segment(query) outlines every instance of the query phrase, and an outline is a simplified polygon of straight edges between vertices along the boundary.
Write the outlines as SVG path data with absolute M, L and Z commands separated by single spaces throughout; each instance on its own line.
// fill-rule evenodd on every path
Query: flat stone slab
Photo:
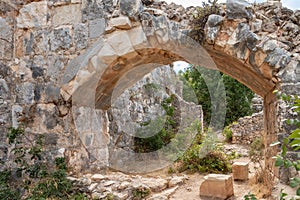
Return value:
M 203 178 L 205 179 L 200 186 L 200 196 L 201 198 L 212 199 L 226 199 L 234 195 L 233 184 L 233 180 L 231 175 L 211 174 L 208 175 Z

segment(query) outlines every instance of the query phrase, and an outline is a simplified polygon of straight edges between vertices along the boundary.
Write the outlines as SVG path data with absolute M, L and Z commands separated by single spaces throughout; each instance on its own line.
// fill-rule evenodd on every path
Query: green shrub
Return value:
M 65 158 L 55 158 L 54 165 L 50 162 L 45 160 L 44 156 L 43 136 L 41 135 L 31 140 L 23 128 L 11 128 L 7 135 L 10 145 L 12 145 L 12 151 L 16 168 L 8 167 L 0 172 L 0 199 L 16 200 L 19 199 L 35 200 L 48 199 L 77 199 L 83 200 L 88 198 L 84 193 L 80 193 L 74 190 L 73 186 L 67 178 L 67 168 Z
M 166 98 L 162 101 L 161 105 L 164 110 L 165 110 L 166 114 L 165 123 L 162 118 L 157 118 L 156 121 L 152 122 L 152 123 L 148 121 L 140 124 L 144 128 L 148 128 L 147 132 L 151 131 L 151 129 L 155 131 L 157 127 L 161 127 L 162 124 L 164 126 L 163 127 L 158 133 L 153 136 L 144 138 L 142 137 L 135 137 L 134 140 L 134 151 L 140 153 L 146 153 L 155 151 L 160 149 L 165 146 L 171 142 L 171 139 L 173 139 L 176 133 L 176 127 L 177 127 L 174 114 L 175 110 L 174 104 L 175 96 L 176 95 L 172 95 L 168 98 Z M 143 129 L 141 129 L 139 134 L 143 134 Z
M 291 160 L 287 157 L 287 153 L 288 149 L 292 149 L 296 151 L 300 151 L 300 119 L 299 121 L 300 113 L 300 99 L 298 96 L 294 95 L 289 95 L 277 93 L 278 97 L 282 100 L 286 102 L 296 115 L 295 114 L 296 119 L 288 119 L 287 122 L 290 126 L 294 127 L 294 130 L 292 130 L 288 138 L 284 138 L 283 142 L 281 144 L 281 153 L 277 155 L 275 166 L 280 167 L 286 167 L 284 168 L 294 167 L 296 171 L 300 171 L 300 160 Z M 290 186 L 297 189 L 296 191 L 296 195 L 300 197 L 300 178 L 298 177 L 292 177 L 290 182 Z M 282 191 L 281 190 L 280 200 L 284 200 L 287 195 L 287 194 Z M 270 146 L 274 146 L 280 144 L 280 142 L 275 142 Z
M 257 200 L 257 199 L 254 194 L 253 194 L 249 192 L 248 194 L 244 196 L 244 200 Z
M 223 135 L 224 135 L 227 142 L 232 142 L 232 133 L 233 135 L 231 128 L 230 130 L 230 126 L 226 126 L 223 130 Z
M 212 114 L 212 107 L 211 109 L 212 99 L 210 98 L 218 98 L 217 94 L 212 94 L 207 88 L 219 88 L 220 82 L 214 80 L 219 80 L 220 74 L 212 70 L 197 66 L 191 66 L 184 72 L 180 73 L 180 79 L 184 82 L 185 86 L 183 88 L 183 98 L 187 101 L 193 102 L 202 106 L 204 117 L 204 125 L 208 126 L 211 120 Z M 254 94 L 251 90 L 241 83 L 227 75 L 221 73 L 222 79 L 219 81 L 223 81 L 225 87 L 226 95 L 226 111 L 225 126 L 226 126 L 237 120 L 242 117 L 247 116 L 252 114 L 251 102 Z M 191 93 L 191 88 L 193 89 L 194 93 Z M 219 124 L 220 127 L 224 125 L 225 124 Z M 204 79 L 203 76 L 206 76 L 207 79 Z M 212 81 L 204 81 L 208 79 Z
M 220 12 L 220 10 L 217 4 L 217 1 L 219 0 L 208 0 L 208 2 L 207 3 L 203 1 L 202 2 L 202 7 L 198 7 L 197 10 L 197 14 L 194 14 L 194 20 L 192 20 L 192 29 L 190 32 L 189 36 L 193 38 L 193 39 L 201 44 L 205 41 L 205 26 L 208 19 L 209 15 L 214 14 L 219 14 Z
M 256 181 L 256 183 L 262 183 L 264 179 L 264 158 L 264 144 L 262 139 L 260 138 L 255 138 L 252 142 L 250 146 L 249 153 L 250 160 L 255 164 L 254 168 L 256 172 L 256 177 L 255 175 Z
M 192 172 L 211 173 L 227 173 L 231 171 L 230 163 L 228 158 L 220 147 L 217 143 L 216 139 L 216 135 L 210 130 L 208 130 L 205 136 L 202 140 L 199 145 L 199 140 L 191 146 L 183 155 L 178 161 L 180 165 L 178 169 L 181 173 L 182 172 L 187 170 Z
M 10 182 L 12 182 L 11 177 L 12 173 L 10 170 L 6 169 L 7 170 L 0 171 L 0 199 L 11 200 L 16 200 L 20 199 L 20 194 L 15 187 L 12 186 L 11 187 Z
M 145 197 L 149 196 L 151 192 L 150 189 L 146 188 L 138 188 L 132 191 L 133 199 L 134 200 L 140 200 L 145 199 Z

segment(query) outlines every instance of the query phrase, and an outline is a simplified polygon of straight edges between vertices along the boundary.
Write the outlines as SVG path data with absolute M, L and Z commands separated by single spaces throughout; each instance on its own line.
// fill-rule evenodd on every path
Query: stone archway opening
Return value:
M 269 147 L 271 143 L 277 140 L 277 138 L 275 130 L 277 121 L 276 116 L 276 98 L 273 92 L 276 88 L 276 85 L 268 80 L 264 77 L 258 76 L 251 70 L 250 66 L 240 61 L 221 52 L 207 48 L 209 53 L 213 59 L 217 66 L 218 70 L 234 78 L 245 85 L 264 99 L 264 144 L 266 148 L 265 157 L 265 163 L 268 168 L 269 172 L 275 173 L 273 157 L 276 153 L 276 149 Z M 125 89 L 131 86 L 138 80 L 155 68 L 161 65 L 165 65 L 170 64 L 175 61 L 184 60 L 180 56 L 164 51 L 150 51 L 152 55 L 146 55 L 144 59 L 140 59 L 136 64 L 128 64 L 132 61 L 120 57 L 109 69 L 103 73 L 103 78 L 98 83 L 96 91 L 96 100 L 95 102 L 96 108 L 106 110 L 111 106 L 112 98 L 112 94 L 118 81 L 127 72 L 137 67 L 142 64 L 147 64 L 160 61 L 158 64 L 153 64 L 148 66 L 147 70 L 139 74 L 134 74 L 134 79 L 127 78 L 125 82 L 122 82 L 123 87 L 116 94 L 121 94 Z M 123 64 L 123 68 L 119 66 Z M 119 70 L 116 70 L 115 65 Z M 127 65 L 124 61 L 128 62 Z M 114 77 L 113 79 L 109 77 Z

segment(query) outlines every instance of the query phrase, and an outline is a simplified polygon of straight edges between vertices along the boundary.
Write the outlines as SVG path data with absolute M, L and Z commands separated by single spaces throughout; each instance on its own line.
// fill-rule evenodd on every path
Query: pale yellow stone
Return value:
M 128 17 L 127 17 L 121 16 L 123 17 L 113 18 L 109 21 L 109 25 L 110 27 L 114 27 L 120 29 L 130 29 L 132 26 L 131 22 Z
M 132 47 L 130 39 L 126 31 L 118 31 L 109 35 L 106 41 L 108 45 L 109 44 L 111 46 L 118 56 L 121 56 L 134 51 L 134 48 Z
M 54 11 L 53 21 L 53 25 L 56 27 L 57 26 L 71 24 L 77 24 L 81 23 L 82 19 L 81 9 L 81 5 L 79 4 L 73 4 L 69 5 L 57 7 L 56 7 Z

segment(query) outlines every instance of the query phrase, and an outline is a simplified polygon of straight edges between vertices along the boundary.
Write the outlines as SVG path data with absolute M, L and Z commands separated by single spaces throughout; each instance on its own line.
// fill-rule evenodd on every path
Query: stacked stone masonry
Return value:
M 264 113 L 260 112 L 252 115 L 253 116 L 248 116 L 241 118 L 236 122 L 234 122 L 231 126 L 230 124 L 230 129 L 232 132 L 232 143 L 237 144 L 250 144 L 257 138 L 263 139 L 263 134 L 264 129 L 263 128 L 263 114 Z
M 158 1 L 122 0 L 85 0 L 11 1 L 0 1 L 0 137 L 1 161 L 7 161 L 10 157 L 6 139 L 7 128 L 12 126 L 16 127 L 21 123 L 26 123 L 26 131 L 35 134 L 45 134 L 48 142 L 46 147 L 53 156 L 63 153 L 74 171 L 100 170 L 109 166 L 109 155 L 108 146 L 110 142 L 108 113 L 116 84 L 124 75 L 127 79 L 124 89 L 132 84 L 132 80 L 136 81 L 156 67 L 172 63 L 178 59 L 220 70 L 245 84 L 264 99 L 264 134 L 266 146 L 277 139 L 280 112 L 277 112 L 277 103 L 272 91 L 277 88 L 291 94 L 300 94 L 300 66 L 299 57 L 300 49 L 299 36 L 300 12 L 284 8 L 277 2 L 270 2 L 254 5 L 247 4 L 243 1 L 232 1 L 227 5 L 220 5 L 220 15 L 210 15 L 205 28 L 205 40 L 202 48 L 185 35 L 191 30 L 190 23 L 197 9 L 192 7 L 185 9 L 181 6 Z M 270 148 L 265 151 L 266 167 L 271 169 L 273 165 L 272 157 L 276 150 Z M 126 75 L 128 71 L 150 63 L 158 64 L 141 70 L 132 77 Z

